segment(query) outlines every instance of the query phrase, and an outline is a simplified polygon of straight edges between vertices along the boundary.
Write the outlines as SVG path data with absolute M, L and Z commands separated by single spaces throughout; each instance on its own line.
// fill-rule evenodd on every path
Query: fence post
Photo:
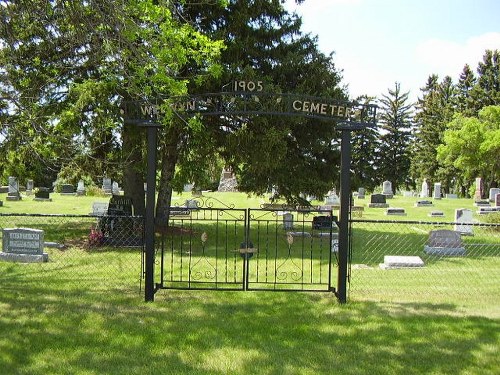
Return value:
M 341 173 L 340 180 L 341 184 L 340 191 L 340 224 L 339 229 L 338 266 L 337 297 L 340 303 L 347 303 L 347 280 L 348 260 L 349 238 L 349 219 L 351 186 L 350 181 L 351 147 L 351 130 L 345 126 L 341 128 Z
M 155 196 L 156 174 L 157 130 L 158 124 L 150 123 L 144 124 L 147 129 L 147 176 L 146 180 L 147 184 L 146 199 L 146 210 L 145 227 L 144 231 L 145 235 L 145 302 L 154 301 L 155 292 L 154 285 L 154 262 L 155 240 Z

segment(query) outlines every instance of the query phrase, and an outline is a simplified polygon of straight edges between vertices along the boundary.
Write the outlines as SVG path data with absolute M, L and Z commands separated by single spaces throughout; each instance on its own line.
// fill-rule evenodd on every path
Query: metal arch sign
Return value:
M 128 123 L 159 122 L 169 110 L 189 116 L 198 114 L 204 116 L 255 115 L 269 115 L 296 116 L 341 122 L 346 125 L 360 126 L 364 127 L 376 125 L 376 112 L 377 106 L 373 104 L 363 104 L 356 102 L 339 101 L 332 99 L 294 94 L 288 94 L 268 93 L 260 91 L 237 91 L 233 92 L 210 93 L 180 98 L 176 98 L 135 101 L 130 101 L 122 103 L 123 114 Z

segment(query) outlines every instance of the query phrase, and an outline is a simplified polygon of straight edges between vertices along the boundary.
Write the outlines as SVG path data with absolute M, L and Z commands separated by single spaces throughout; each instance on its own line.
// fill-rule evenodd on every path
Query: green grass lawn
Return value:
M 156 294 L 154 303 L 145 303 L 141 283 L 141 249 L 87 248 L 79 244 L 63 249 L 48 249 L 50 262 L 41 264 L 0 263 L 0 374 L 487 374 L 500 374 L 500 299 L 498 281 L 500 265 L 497 256 L 441 260 L 427 259 L 428 265 L 425 270 L 380 270 L 376 266 L 384 253 L 355 253 L 354 263 L 363 266 L 353 269 L 352 297 L 347 305 L 339 305 L 332 293 L 249 292 L 161 290 Z M 5 202 L 0 212 L 71 214 L 88 214 L 94 201 L 107 201 L 108 198 L 62 196 L 52 193 L 53 202 L 34 202 L 28 197 L 19 202 Z M 408 254 L 425 239 L 425 235 L 410 228 L 405 232 L 397 226 L 385 228 L 389 237 L 374 244 L 385 250 L 387 245 L 398 241 L 405 246 L 393 247 Z M 48 239 L 63 241 L 65 237 L 85 237 L 91 222 L 66 221 L 54 224 L 45 219 L 44 224 L 53 228 Z M 394 220 L 430 220 L 425 209 L 412 207 L 417 198 L 397 198 L 389 202 L 392 207 L 405 207 L 409 215 Z M 240 208 L 257 207 L 263 199 L 235 193 L 227 194 L 208 194 Z M 447 221 L 452 221 L 455 208 L 474 208 L 470 200 L 440 200 L 431 208 L 445 211 Z M 381 229 L 362 222 L 353 228 L 359 232 L 358 242 L 375 241 L 369 234 Z M 387 219 L 383 212 L 366 208 L 362 218 Z M 483 296 L 479 300 L 471 288 L 469 280 L 480 280 Z M 430 288 L 425 281 L 425 273 L 444 279 Z M 191 195 L 183 194 L 173 201 L 181 203 Z M 478 232 L 470 241 L 477 241 L 482 235 Z M 16 224 L 27 223 L 17 218 Z

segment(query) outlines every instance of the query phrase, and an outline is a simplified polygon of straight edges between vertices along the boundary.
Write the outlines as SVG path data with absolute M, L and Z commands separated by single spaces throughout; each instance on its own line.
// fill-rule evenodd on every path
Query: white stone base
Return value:
M 384 269 L 405 268 L 413 268 L 424 267 L 424 262 L 420 257 L 416 256 L 384 256 L 384 263 L 380 264 L 380 268 Z

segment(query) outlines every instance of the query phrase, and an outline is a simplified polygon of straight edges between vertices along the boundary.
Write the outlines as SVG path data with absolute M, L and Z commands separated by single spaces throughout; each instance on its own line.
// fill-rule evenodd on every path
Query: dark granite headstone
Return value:
M 371 196 L 371 200 L 369 204 L 369 207 L 372 208 L 386 208 L 390 206 L 386 203 L 386 195 L 382 194 L 372 194 Z

